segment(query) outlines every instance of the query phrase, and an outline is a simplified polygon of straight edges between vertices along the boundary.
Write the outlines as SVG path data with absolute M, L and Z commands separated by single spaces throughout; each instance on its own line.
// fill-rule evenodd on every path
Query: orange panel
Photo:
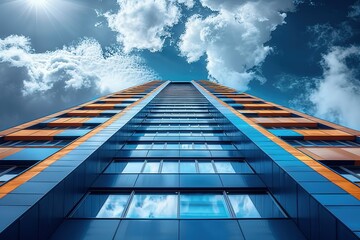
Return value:
M 322 147 L 324 148 L 318 147 L 312 147 L 302 148 L 303 147 L 299 148 L 298 149 L 308 155 L 317 160 L 342 160 L 359 161 L 360 159 L 360 154 L 356 154 L 360 151 L 360 148 L 347 148 L 327 147 L 329 148 Z M 353 153 L 349 151 L 348 149 L 352 149 Z
M 116 104 L 90 104 L 83 107 L 86 109 L 100 109 L 98 110 L 102 109 L 105 110 L 110 109 L 114 109 L 115 105 Z
M 263 104 L 243 104 L 244 108 L 247 109 L 271 109 L 276 108 L 273 105 L 265 103 L 261 103 Z
M 72 126 L 76 127 L 78 126 L 82 126 L 83 123 L 90 119 L 91 118 L 59 118 L 52 122 L 48 123 L 48 126 L 55 127 L 63 127 Z
M 15 153 L 18 152 L 24 148 L 0 148 L 0 159 L 2 159 Z
M 20 131 L 10 134 L 5 137 L 5 140 L 15 141 L 24 140 L 53 140 L 53 136 L 54 136 L 63 131 L 64 130 L 20 130 Z
M 103 111 L 104 110 L 73 110 L 75 111 L 68 112 L 67 115 L 70 116 L 82 116 L 95 117 L 100 115 Z
M 303 135 L 305 140 L 334 140 L 332 141 L 339 140 L 350 141 L 355 140 L 356 137 L 343 131 L 331 129 L 322 129 L 314 130 L 310 129 L 312 130 L 293 130 L 295 131 L 302 135 Z
M 283 110 L 239 110 L 237 111 L 243 114 L 257 114 L 259 116 L 291 116 L 291 113 Z
M 258 124 L 263 126 L 266 127 L 316 127 L 317 123 L 313 121 L 303 118 L 267 118 L 259 117 L 257 118 L 251 118 L 251 120 Z

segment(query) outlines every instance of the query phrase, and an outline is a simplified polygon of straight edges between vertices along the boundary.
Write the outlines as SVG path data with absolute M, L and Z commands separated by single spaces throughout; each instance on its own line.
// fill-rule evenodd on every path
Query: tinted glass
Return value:
M 161 195 L 153 194 L 149 195 L 143 194 L 135 194 L 132 200 L 127 213 L 126 217 L 129 218 L 176 218 L 177 216 L 178 196 L 174 194 L 175 195 Z
M 196 171 L 195 162 L 180 162 L 180 173 L 196 173 Z
M 184 194 L 180 196 L 180 218 L 206 218 L 204 219 L 211 218 L 229 218 L 230 216 L 227 208 L 225 202 L 224 196 L 219 194 Z

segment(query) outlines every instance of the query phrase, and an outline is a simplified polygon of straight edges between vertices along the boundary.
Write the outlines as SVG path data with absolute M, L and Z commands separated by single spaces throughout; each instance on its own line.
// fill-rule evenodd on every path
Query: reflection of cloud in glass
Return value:
M 233 207 L 233 209 L 237 217 L 242 218 L 259 218 L 261 217 L 258 211 L 249 196 L 250 195 L 241 194 L 243 195 L 229 195 L 229 198 L 231 203 Z
M 162 169 L 162 173 L 178 173 L 178 162 L 163 162 Z
M 229 162 L 215 162 L 215 166 L 216 166 L 218 172 L 221 173 L 235 173 L 235 171 L 231 163 Z
M 211 162 L 199 162 L 198 165 L 199 165 L 199 169 L 200 173 L 214 173 L 214 170 Z
M 194 173 L 196 172 L 195 163 L 196 162 L 180 162 L 180 172 L 183 173 Z
M 128 195 L 109 195 L 109 196 L 99 211 L 96 217 L 99 218 L 117 218 L 121 217 L 129 197 Z
M 121 172 L 126 173 L 140 173 L 141 169 L 143 165 L 143 162 L 128 162 L 125 167 L 123 171 Z
M 229 214 L 227 209 L 223 195 L 215 194 L 185 194 L 180 196 L 180 217 L 185 218 L 228 218 Z
M 159 167 L 159 162 L 147 162 L 143 171 L 145 173 L 158 173 Z
M 130 205 L 127 215 L 128 218 L 177 218 L 177 195 L 150 195 L 140 194 L 138 195 L 134 195 L 133 199 Z

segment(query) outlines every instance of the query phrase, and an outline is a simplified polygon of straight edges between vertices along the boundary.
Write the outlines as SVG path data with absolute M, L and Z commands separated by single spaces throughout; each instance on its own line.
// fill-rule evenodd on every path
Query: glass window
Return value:
M 143 172 L 144 173 L 158 173 L 160 164 L 159 162 L 146 162 Z
M 203 143 L 194 143 L 194 149 L 200 150 L 204 150 L 207 149 L 205 144 Z
M 235 173 L 235 171 L 233 167 L 231 162 L 227 162 L 219 161 L 214 163 L 216 164 L 215 165 L 218 173 Z
M 181 144 L 181 149 L 192 149 L 192 143 L 181 143 L 180 146 Z
M 126 217 L 129 218 L 177 218 L 178 196 L 174 194 L 170 195 L 150 194 L 152 195 L 144 194 L 135 194 L 132 200 L 127 213 Z
M 165 143 L 154 143 L 152 149 L 164 149 L 165 145 Z
M 230 194 L 228 196 L 230 200 L 232 206 L 237 218 L 283 218 L 284 216 L 283 214 L 276 205 L 271 197 L 267 194 Z
M 249 195 L 245 194 L 241 194 L 237 195 L 229 195 L 229 198 L 237 218 L 260 218 L 260 215 L 251 199 L 250 199 Z
M 199 170 L 200 173 L 215 173 L 213 166 L 211 162 L 198 162 Z
M 142 162 L 128 162 L 123 170 L 122 173 L 140 173 L 144 163 Z
M 178 173 L 178 162 L 163 162 L 162 169 L 161 173 Z
M 3 167 L 5 168 L 0 169 L 0 182 L 5 182 L 10 180 L 15 177 L 21 173 L 28 168 L 26 167 L 20 167 L 8 166 Z M 2 172 L 4 173 L 1 173 Z
M 229 212 L 226 206 L 225 200 L 223 195 L 219 194 L 184 194 L 180 196 L 180 217 L 183 218 L 228 218 L 230 217 Z
M 198 172 L 196 170 L 195 162 L 180 162 L 180 173 L 194 173 Z
M 80 218 L 121 218 L 128 201 L 129 195 L 121 194 L 89 194 L 81 204 L 75 211 L 71 217 Z
M 105 202 L 101 208 L 96 216 L 96 218 L 118 218 L 122 217 L 123 212 L 126 206 L 129 196 L 127 195 L 109 195 Z
M 179 143 L 167 143 L 167 145 L 166 149 L 179 149 Z

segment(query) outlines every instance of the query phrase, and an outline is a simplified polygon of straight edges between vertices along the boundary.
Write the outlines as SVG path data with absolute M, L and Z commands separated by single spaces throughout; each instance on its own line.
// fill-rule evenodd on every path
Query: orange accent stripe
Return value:
M 270 139 L 292 155 L 329 180 L 330 181 L 359 200 L 360 200 L 360 188 L 355 184 L 347 180 L 338 174 L 332 171 L 315 160 L 311 158 L 295 148 L 278 138 L 274 135 L 269 132 L 265 129 L 253 122 L 238 112 L 230 106 L 224 102 L 219 99 L 205 88 L 198 83 L 194 82 L 196 84 L 200 87 L 210 95 L 214 97 L 219 103 L 226 107 L 239 117 L 244 121 Z
M 125 114 L 125 113 L 148 97 L 166 83 L 165 82 L 150 92 L 142 98 L 135 102 L 130 105 L 121 112 L 117 114 L 106 122 L 87 134 L 79 138 L 69 145 L 65 147 L 51 156 L 40 162 L 39 163 L 20 175 L 1 186 L 0 187 L 0 198 L 5 196 L 12 191 L 38 174 L 52 164 L 73 150 L 85 141 L 116 121 Z M 153 81 L 151 85 L 147 87 L 149 87 L 157 83 Z

